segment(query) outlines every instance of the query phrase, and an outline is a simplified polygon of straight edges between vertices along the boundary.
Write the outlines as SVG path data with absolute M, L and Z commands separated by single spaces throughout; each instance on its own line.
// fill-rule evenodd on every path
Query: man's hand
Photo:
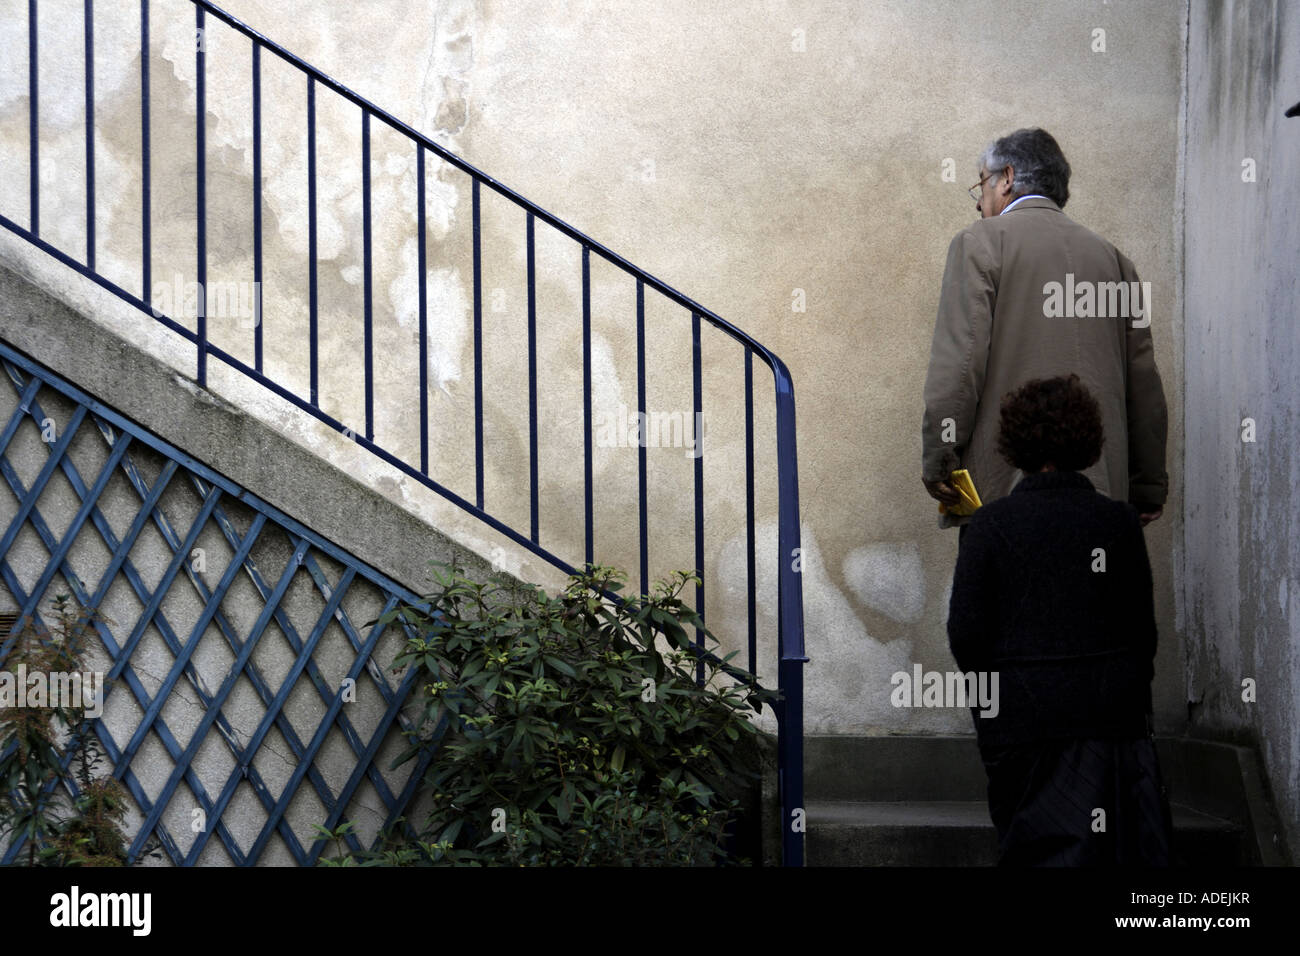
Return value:
M 922 480 L 927 493 L 944 505 L 951 507 L 959 504 L 962 500 L 960 493 L 946 481 L 941 480 L 932 482 L 923 477 Z
M 1160 518 L 1163 512 L 1162 505 L 1151 512 L 1139 512 L 1139 516 L 1142 528 L 1151 522 Z

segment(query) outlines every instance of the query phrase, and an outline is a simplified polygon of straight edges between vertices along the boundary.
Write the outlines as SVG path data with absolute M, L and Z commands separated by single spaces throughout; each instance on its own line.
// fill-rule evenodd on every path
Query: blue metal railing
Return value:
M 195 346 L 197 383 L 206 388 L 208 357 L 218 360 L 332 428 L 565 573 L 573 573 L 576 565 L 541 544 L 538 470 L 537 331 L 534 241 L 536 219 L 579 244 L 582 250 L 584 490 L 583 562 L 594 562 L 590 255 L 594 253 L 636 280 L 637 421 L 646 422 L 645 289 L 691 313 L 693 406 L 698 423 L 703 409 L 702 320 L 740 344 L 744 351 L 746 555 L 749 670 L 756 673 L 757 637 L 753 359 L 756 355 L 773 373 L 778 511 L 778 684 L 782 696 L 774 711 L 778 724 L 778 776 L 783 819 L 783 860 L 787 866 L 803 864 L 802 722 L 804 653 L 794 396 L 791 376 L 781 359 L 743 331 L 502 184 L 207 1 L 191 0 L 195 9 L 197 199 L 196 276 L 199 290 L 207 290 L 206 94 L 204 33 L 208 15 L 251 41 L 253 184 L 253 263 L 255 288 L 260 290 L 263 270 L 261 53 L 264 49 L 306 77 L 308 233 L 308 335 L 309 395 L 305 398 L 265 373 L 260 296 L 256 296 L 252 366 L 209 340 L 205 308 L 199 308 L 194 331 L 96 271 L 94 223 L 93 0 L 85 0 L 87 255 L 82 263 L 40 237 L 39 192 L 38 2 L 29 0 L 30 212 L 28 228 L 0 214 L 0 224 L 140 310 Z M 426 152 L 468 175 L 472 192 L 475 500 L 471 502 L 429 475 L 427 263 L 424 172 Z M 416 145 L 419 311 L 420 453 L 415 463 L 375 442 L 373 288 L 370 146 L 372 117 Z M 526 244 L 529 453 L 529 527 L 526 535 L 490 512 L 484 498 L 481 186 L 485 186 L 526 212 Z M 321 408 L 319 385 L 319 297 L 317 187 L 316 91 L 318 85 L 361 109 L 363 252 L 363 427 L 358 433 Z M 152 263 L 149 82 L 149 2 L 141 0 L 142 291 L 149 300 Z M 694 466 L 694 532 L 697 611 L 705 617 L 704 456 L 697 445 Z M 646 436 L 643 431 L 638 454 L 639 573 L 642 593 L 650 590 Z

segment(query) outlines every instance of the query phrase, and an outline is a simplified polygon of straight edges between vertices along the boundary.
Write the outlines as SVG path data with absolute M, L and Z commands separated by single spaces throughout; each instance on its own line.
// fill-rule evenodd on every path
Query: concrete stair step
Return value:
M 957 800 L 864 802 L 841 800 L 808 800 L 807 863 L 811 866 L 995 866 L 998 845 L 986 802 Z M 1240 825 L 1175 803 L 1172 808 L 1174 822 L 1176 865 L 1238 866 L 1243 831 Z
M 991 865 L 996 860 L 996 841 L 987 810 L 987 777 L 972 736 L 840 735 L 808 735 L 805 739 L 805 806 L 808 810 L 807 859 L 810 865 Z M 1194 738 L 1156 736 L 1156 748 L 1175 819 L 1175 865 L 1286 866 L 1290 863 L 1279 841 L 1280 825 L 1263 785 L 1256 758 L 1250 748 Z

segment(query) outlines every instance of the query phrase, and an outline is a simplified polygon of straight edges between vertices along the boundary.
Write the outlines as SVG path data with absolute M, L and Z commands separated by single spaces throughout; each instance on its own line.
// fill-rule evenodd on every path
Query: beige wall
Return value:
M 971 729 L 966 710 L 897 710 L 888 703 L 893 671 L 952 668 L 944 626 L 956 537 L 940 530 L 919 481 L 921 391 L 947 241 L 975 212 L 965 192 L 986 141 L 1021 125 L 1041 125 L 1056 135 L 1075 171 L 1068 214 L 1114 241 L 1154 286 L 1154 342 L 1171 409 L 1171 508 L 1147 533 L 1155 568 L 1161 640 L 1156 695 L 1163 730 L 1183 725 L 1183 659 L 1174 630 L 1171 541 L 1180 519 L 1182 378 L 1176 203 L 1184 8 L 1177 2 L 845 3 L 321 3 L 228 0 L 226 9 L 505 183 L 754 335 L 791 366 L 798 398 L 810 732 L 947 733 Z M 542 542 L 581 560 L 580 293 L 575 248 L 538 227 L 539 362 L 549 379 L 541 397 Z M 320 232 L 325 407 L 358 420 L 361 238 L 358 114 L 323 96 L 317 104 L 321 155 Z M 378 439 L 413 455 L 414 155 L 394 134 L 373 125 Z M 472 495 L 472 446 L 461 423 L 472 410 L 468 189 L 462 176 L 429 166 L 430 308 L 439 318 L 430 400 L 440 465 L 455 491 Z M 138 21 L 129 5 L 100 5 L 96 118 L 100 267 L 139 287 Z M 155 278 L 191 275 L 193 242 L 193 69 L 190 4 L 155 0 L 152 60 Z M 301 124 L 302 81 L 266 57 L 267 342 L 306 330 L 305 140 Z M 209 34 L 209 278 L 250 278 L 252 165 L 246 84 L 247 43 L 220 29 Z M 484 194 L 485 286 L 499 296 L 484 295 L 489 458 L 526 464 L 528 418 L 516 388 L 523 379 L 523 216 Z M 721 587 L 742 569 L 738 349 L 705 335 L 705 444 L 709 491 L 709 621 L 734 643 L 743 630 L 741 589 Z M 61 46 L 42 53 L 42 191 L 48 235 L 79 256 L 85 206 L 75 190 L 55 199 L 58 180 L 83 162 L 79 5 L 65 2 L 66 15 L 41 15 Z M 607 264 L 593 267 L 595 414 L 636 406 L 632 286 Z M 4 215 L 26 223 L 25 3 L 5 0 L 0 132 Z M 635 571 L 635 456 L 626 449 L 598 449 L 598 557 Z M 690 412 L 689 317 L 647 297 L 651 408 Z M 655 572 L 691 565 L 689 460 L 680 449 L 652 449 L 651 523 L 674 541 L 656 556 Z M 361 458 L 341 458 L 397 499 L 522 575 L 552 581 L 542 568 L 419 488 Z M 773 484 L 767 471 L 760 478 L 764 658 L 769 664 L 775 607 Z M 488 505 L 526 531 L 527 497 L 516 466 L 489 469 Z M 215 368 L 214 385 L 290 427 L 291 417 Z M 268 366 L 305 389 L 303 350 L 268 346 Z M 761 449 L 770 448 L 770 377 L 758 373 Z M 236 322 L 210 321 L 214 339 L 251 356 Z M 304 428 L 303 439 L 342 457 L 354 451 Z M 807 312 L 792 310 L 794 289 L 805 291 Z M 29 248 L 6 243 L 5 256 L 31 256 Z

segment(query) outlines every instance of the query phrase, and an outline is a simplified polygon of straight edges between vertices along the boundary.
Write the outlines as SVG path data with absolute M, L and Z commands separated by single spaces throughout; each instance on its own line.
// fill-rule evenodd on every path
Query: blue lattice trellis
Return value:
M 431 754 L 391 771 L 388 756 L 404 743 L 401 707 L 411 686 L 411 672 L 391 683 L 382 666 L 405 640 L 400 632 L 375 625 L 367 634 L 356 623 L 420 598 L 284 514 L 0 342 L 0 360 L 12 389 L 0 416 L 0 472 L 11 494 L 0 507 L 0 577 L 23 616 L 43 631 L 40 609 L 54 593 L 66 590 L 84 607 L 114 610 L 93 623 L 108 682 L 102 716 L 92 722 L 95 737 L 133 801 L 131 858 L 135 859 L 153 837 L 175 864 L 219 862 L 221 846 L 232 863 L 282 862 L 315 863 L 325 846 L 312 829 L 363 816 L 371 825 L 356 828 L 368 842 L 395 823 L 415 793 Z M 0 666 L 16 641 L 17 624 L 0 645 Z M 15 841 L 2 855 L 10 863 L 23 846 Z

